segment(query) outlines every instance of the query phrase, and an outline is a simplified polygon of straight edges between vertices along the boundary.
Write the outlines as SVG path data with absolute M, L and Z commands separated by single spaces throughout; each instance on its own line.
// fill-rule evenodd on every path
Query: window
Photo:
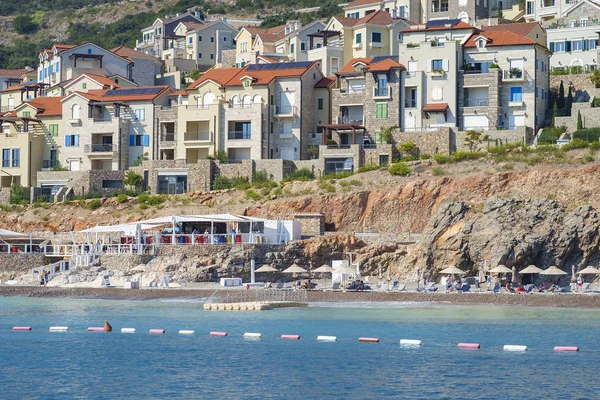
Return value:
M 432 100 L 436 101 L 440 101 L 443 100 L 443 88 L 441 87 L 434 87 L 433 89 L 432 87 L 431 94 Z
M 540 60 L 536 59 L 535 62 L 535 68 L 536 70 L 539 69 L 538 63 L 539 65 L 538 61 Z
M 580 40 L 575 40 L 577 41 L 572 41 L 572 51 L 581 51 L 583 48 L 582 41 Z
M 87 89 L 87 83 L 82 83 L 82 89 Z
M 371 41 L 371 42 L 376 43 L 381 43 L 381 33 L 379 32 L 372 32 Z
M 243 83 L 244 87 L 249 87 L 250 85 L 250 81 L 247 79 L 243 81 L 245 82 Z
M 296 46 L 292 43 L 290 46 L 290 53 L 294 53 L 295 47 Z
M 441 70 L 443 70 L 443 60 L 439 59 L 435 60 L 432 60 L 432 71 Z
M 388 104 L 386 103 L 378 103 L 380 104 L 376 104 L 376 118 L 379 119 L 387 119 L 388 117 Z
M 136 109 L 135 112 L 135 120 L 138 121 L 144 121 L 145 119 L 145 109 Z
M 211 36 L 210 41 L 212 44 L 214 41 L 214 37 Z
M 535 87 L 535 97 L 538 98 L 538 87 Z
M 214 58 L 214 54 L 211 53 L 210 58 L 212 61 Z
M 565 42 L 563 41 L 559 42 L 550 43 L 553 44 L 555 45 L 550 47 L 554 47 L 554 51 L 552 48 L 550 50 L 558 53 L 561 52 L 565 52 Z
M 10 149 L 3 149 L 2 152 L 2 167 L 8 168 L 9 166 L 10 168 Z
M 72 107 L 71 112 L 71 119 L 75 120 L 80 119 L 80 107 L 78 104 L 74 104 Z
M 198 53 L 198 58 L 201 59 L 202 57 L 202 53 L 200 53 L 202 52 Z
M 584 27 L 588 25 L 588 20 L 587 18 L 585 19 L 581 19 L 580 22 L 580 26 Z
M 198 41 L 201 42 L 202 40 L 202 35 L 198 35 Z
M 481 39 L 482 40 L 477 41 L 477 47 L 480 48 L 485 48 L 485 40 Z
M 513 102 L 522 101 L 522 87 L 511 87 L 510 92 L 510 101 Z
M 322 98 L 318 98 L 317 101 L 317 109 L 319 110 L 323 110 L 324 108 L 324 99 Z
M 546 93 L 544 89 L 542 89 L 541 92 L 542 100 L 545 100 L 546 98 Z
M 92 54 L 92 49 L 90 48 L 87 49 L 87 54 Z
M 355 42 L 357 44 L 361 44 L 362 42 L 362 35 L 361 33 L 357 33 L 356 35 Z
M 12 149 L 12 167 L 20 167 L 20 149 Z
M 300 45 L 300 49 L 301 51 L 305 51 L 306 49 L 306 44 L 305 42 L 301 42 Z
M 594 39 L 590 39 L 588 42 L 588 48 L 589 50 L 593 50 L 596 49 L 596 40 Z
M 227 37 L 223 37 L 223 41 L 226 42 L 227 41 Z
M 546 68 L 545 63 L 543 60 L 541 64 L 542 65 L 542 69 L 541 67 L 542 72 L 545 72 Z
M 136 147 L 145 146 L 145 147 L 149 146 L 149 135 L 130 135 L 130 147 Z
M 30 111 L 23 111 L 22 116 L 25 117 L 30 117 Z
M 79 134 L 75 134 L 77 135 L 65 135 L 65 147 L 79 147 Z
M 49 132 L 50 136 L 58 136 L 58 124 L 50 124 L 49 127 Z

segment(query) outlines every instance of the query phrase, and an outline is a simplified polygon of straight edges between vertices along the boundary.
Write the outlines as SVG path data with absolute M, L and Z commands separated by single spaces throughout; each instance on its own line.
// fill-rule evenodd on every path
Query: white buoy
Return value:
M 400 345 L 402 346 L 411 347 L 417 347 L 422 345 L 422 341 L 420 340 L 405 339 L 401 339 L 400 341 Z
M 136 331 L 136 329 L 134 328 L 122 328 L 121 331 L 121 333 L 135 333 Z
M 249 339 L 261 339 L 262 335 L 261 333 L 256 333 L 246 332 L 248 333 L 244 333 L 244 338 Z
M 64 326 L 54 326 L 49 328 L 50 332 L 64 332 L 68 331 L 68 327 Z
M 527 351 L 527 346 L 523 345 L 504 345 L 503 349 L 504 351 L 521 352 Z
M 337 341 L 337 337 L 335 336 L 317 336 L 317 339 L 318 341 L 333 342 Z
M 191 335 L 195 333 L 195 331 L 193 330 L 181 330 L 180 329 L 179 334 L 186 335 Z

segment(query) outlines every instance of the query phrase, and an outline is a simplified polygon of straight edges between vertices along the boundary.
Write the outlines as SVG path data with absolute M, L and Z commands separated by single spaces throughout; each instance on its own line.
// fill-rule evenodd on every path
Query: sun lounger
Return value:
M 267 284 L 266 282 L 263 288 L 265 289 L 269 289 L 272 288 L 272 284 L 271 282 L 267 282 Z
M 276 289 L 283 289 L 285 284 L 284 282 L 278 282 L 276 286 Z

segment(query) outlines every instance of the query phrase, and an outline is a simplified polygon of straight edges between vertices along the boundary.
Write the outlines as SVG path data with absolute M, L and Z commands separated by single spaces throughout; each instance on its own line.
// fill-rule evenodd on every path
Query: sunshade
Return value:
M 582 270 L 577 272 L 578 275 L 589 274 L 600 274 L 600 270 L 592 266 L 588 266 Z
M 134 235 L 137 231 L 137 227 L 138 223 L 129 223 L 127 224 L 123 224 L 108 226 L 98 226 L 80 231 L 82 233 L 94 233 L 121 232 L 130 235 Z M 154 226 L 147 224 L 141 224 L 141 230 L 152 229 Z
M 15 237 L 13 238 L 22 237 L 30 237 L 30 235 L 25 233 L 20 233 L 8 230 L 2 229 L 0 229 L 0 237 Z
M 540 275 L 560 276 L 561 275 L 568 275 L 567 272 L 565 272 L 561 270 L 555 266 L 552 266 L 541 272 L 540 271 Z
M 519 270 L 519 274 L 537 274 L 543 272 L 543 270 L 539 268 L 534 265 L 529 265 L 528 267 L 520 271 Z
M 497 267 L 493 268 L 488 272 L 492 273 L 512 273 L 512 270 L 503 265 L 498 265 Z
M 314 270 L 313 272 L 322 273 L 329 273 L 334 272 L 333 268 L 327 265 L 324 265 Z
M 464 273 L 466 272 L 454 266 L 450 266 L 438 272 L 441 274 L 445 274 L 458 275 L 466 274 Z
M 281 272 L 286 273 L 304 273 L 308 272 L 307 270 L 301 267 L 296 264 L 293 264 L 292 266 Z
M 267 265 L 265 265 L 255 270 L 255 272 L 279 272 L 279 270 L 271 266 Z

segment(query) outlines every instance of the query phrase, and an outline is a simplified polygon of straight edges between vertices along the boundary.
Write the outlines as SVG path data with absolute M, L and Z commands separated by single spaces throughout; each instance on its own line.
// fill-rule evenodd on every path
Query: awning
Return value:
M 127 224 L 124 224 L 108 226 L 98 226 L 81 231 L 81 233 L 123 233 L 127 235 L 135 235 L 137 231 L 137 227 L 138 223 L 131 223 Z M 154 225 L 145 224 L 141 224 L 141 231 L 146 230 L 154 228 Z
M 0 229 L 0 237 L 5 238 L 13 238 L 26 237 L 30 237 L 30 234 L 16 232 L 8 230 L 2 229 Z
M 432 104 L 427 104 L 423 109 L 424 112 L 434 112 L 432 113 L 439 112 L 446 112 L 448 108 L 448 103 L 436 103 Z
M 348 130 L 365 130 L 365 127 L 360 125 L 354 124 L 322 124 L 321 127 L 331 130 L 339 131 Z

